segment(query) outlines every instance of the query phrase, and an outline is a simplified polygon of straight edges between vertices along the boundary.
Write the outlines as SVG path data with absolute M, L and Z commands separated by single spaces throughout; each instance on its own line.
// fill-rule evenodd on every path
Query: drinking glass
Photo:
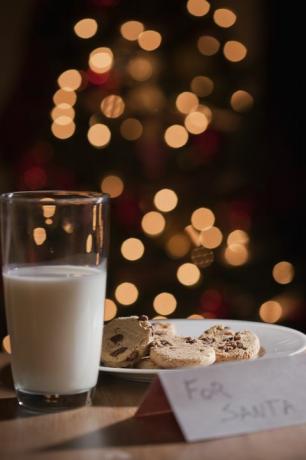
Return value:
M 90 192 L 48 191 L 6 193 L 0 196 L 3 270 L 6 315 L 12 350 L 12 368 L 14 384 L 19 404 L 33 410 L 62 409 L 90 404 L 93 391 L 97 382 L 101 350 L 109 233 L 109 195 Z

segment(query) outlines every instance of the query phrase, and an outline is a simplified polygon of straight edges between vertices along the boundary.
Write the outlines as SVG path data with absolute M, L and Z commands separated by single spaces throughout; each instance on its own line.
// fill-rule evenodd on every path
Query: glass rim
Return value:
M 21 202 L 29 202 L 49 204 L 66 204 L 95 204 L 108 202 L 110 197 L 108 193 L 101 193 L 90 191 L 45 190 L 38 190 L 34 191 L 17 191 L 4 193 L 0 195 L 0 200 L 8 202 L 10 201 Z

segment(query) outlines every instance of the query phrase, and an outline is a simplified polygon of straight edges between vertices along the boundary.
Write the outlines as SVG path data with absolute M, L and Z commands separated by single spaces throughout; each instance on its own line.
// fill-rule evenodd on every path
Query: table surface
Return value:
M 173 459 L 178 460 L 209 459 L 218 460 L 228 459 L 243 460 L 262 460 L 270 459 L 306 460 L 306 425 L 210 441 L 186 444 L 172 415 L 149 417 L 140 419 L 132 417 L 148 386 L 144 383 L 129 382 L 101 373 L 94 400 L 93 406 L 50 414 L 35 414 L 27 412 L 18 406 L 13 388 L 8 355 L 0 353 L 0 460 L 15 459 L 13 458 L 48 460 L 82 459 L 91 460 L 97 459 L 110 460 L 148 459 L 161 460 Z

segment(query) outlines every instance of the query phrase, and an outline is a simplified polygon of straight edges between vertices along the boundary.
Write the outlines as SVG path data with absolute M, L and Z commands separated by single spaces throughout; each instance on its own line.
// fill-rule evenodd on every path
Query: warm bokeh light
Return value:
M 204 319 L 204 316 L 199 314 L 192 314 L 190 315 L 186 318 L 191 320 L 195 319 L 200 319 L 200 320 Z
M 221 230 L 217 227 L 214 226 L 202 232 L 201 231 L 200 240 L 201 244 L 206 248 L 211 249 L 213 249 L 217 247 L 222 243 L 223 237 Z
M 65 220 L 62 226 L 63 230 L 68 234 L 72 234 L 74 230 L 74 226 L 69 220 Z
M 203 132 L 207 129 L 208 125 L 208 120 L 205 114 L 201 112 L 197 111 L 188 114 L 185 119 L 184 123 L 187 130 L 192 134 L 199 134 Z
M 201 276 L 199 268 L 194 264 L 190 263 L 184 263 L 178 268 L 177 273 L 177 277 L 180 283 L 186 286 L 190 286 L 194 285 L 200 280 L 200 276 Z
M 200 231 L 203 231 L 208 229 L 214 225 L 215 220 L 215 216 L 213 212 L 210 209 L 202 207 L 195 210 L 192 214 L 191 218 L 191 222 L 194 228 Z
M 232 94 L 230 101 L 231 105 L 233 109 L 234 110 L 238 112 L 243 112 L 247 111 L 251 109 L 254 103 L 254 99 L 252 95 L 246 91 L 242 90 L 238 90 Z
M 228 245 L 239 244 L 244 245 L 242 244 L 247 244 L 249 241 L 249 237 L 246 231 L 238 229 L 236 229 L 229 233 L 228 237 L 227 238 L 227 243 Z
M 187 143 L 189 136 L 187 130 L 181 125 L 176 124 L 167 128 L 164 135 L 164 138 L 167 145 L 173 148 L 179 148 L 183 146 Z
M 144 246 L 141 240 L 137 238 L 128 238 L 122 243 L 121 248 L 121 253 L 124 258 L 131 261 L 135 261 L 140 259 L 143 256 L 144 252 Z
M 74 27 L 74 31 L 77 36 L 83 39 L 87 39 L 92 37 L 96 34 L 98 27 L 97 21 L 91 18 L 84 18 L 76 23 Z
M 280 320 L 280 319 L 282 315 L 282 307 L 280 303 L 276 301 L 272 300 L 270 300 L 265 302 L 260 306 L 259 311 L 259 315 L 261 319 L 265 322 L 270 323 L 274 323 Z
M 165 227 L 166 223 L 165 219 L 162 214 L 156 211 L 150 211 L 143 216 L 141 223 L 142 228 L 145 233 L 151 236 L 157 236 L 162 233 Z
M 197 76 L 192 79 L 191 84 L 191 86 L 190 84 L 191 89 L 196 95 L 201 97 L 205 97 L 211 94 L 214 88 L 214 84 L 212 80 L 210 78 L 203 76 Z
M 117 307 L 114 301 L 110 299 L 106 298 L 105 300 L 104 309 L 104 321 L 109 321 L 116 317 L 117 313 Z
M 70 69 L 68 70 L 63 72 L 58 78 L 58 84 L 63 90 L 68 91 L 74 91 L 78 89 L 81 86 L 82 82 L 82 77 L 79 71 L 75 69 Z
M 176 106 L 178 110 L 182 113 L 187 114 L 191 112 L 192 111 L 196 110 L 199 104 L 199 99 L 194 93 L 186 91 L 179 94 L 176 99 Z
M 47 237 L 45 228 L 39 227 L 35 227 L 33 231 L 33 238 L 36 245 L 38 246 L 42 245 L 45 241 Z
M 110 48 L 104 47 L 94 49 L 90 54 L 89 59 L 89 66 L 92 71 L 96 73 L 101 74 L 109 71 L 111 68 L 113 64 L 113 58 L 114 60 L 113 54 Z
M 122 122 L 120 128 L 120 132 L 122 136 L 123 137 L 127 140 L 132 141 L 136 140 L 140 138 L 143 132 L 143 127 L 139 120 L 138 120 L 134 118 L 128 118 Z
M 109 129 L 106 125 L 102 124 L 95 124 L 90 127 L 87 134 L 87 137 L 90 143 L 91 144 L 95 147 L 100 148 L 105 147 L 110 141 L 111 137 L 111 133 Z
M 275 281 L 280 284 L 288 284 L 293 280 L 294 276 L 294 269 L 293 265 L 289 262 L 285 261 L 282 261 L 276 264 L 275 264 L 272 271 L 272 275 Z
M 162 189 L 155 194 L 154 199 L 154 204 L 157 209 L 163 212 L 169 212 L 173 210 L 177 206 L 178 200 L 177 194 L 172 190 L 170 189 Z
M 237 18 L 235 13 L 232 11 L 228 9 L 224 8 L 220 8 L 215 10 L 213 17 L 215 23 L 219 26 L 223 28 L 228 28 L 235 24 Z
M 138 81 L 143 81 L 147 80 L 151 77 L 153 72 L 153 68 L 151 62 L 147 59 L 143 57 L 137 57 L 132 59 L 131 59 L 128 64 L 127 69 L 132 78 L 133 78 Z
M 197 109 L 197 112 L 200 112 L 203 113 L 206 117 L 209 124 L 212 120 L 213 116 L 212 110 L 206 105 L 204 105 L 200 104 Z
M 247 53 L 247 48 L 241 43 L 237 41 L 232 40 L 226 42 L 223 49 L 224 56 L 230 61 L 233 62 L 239 62 L 243 60 L 246 57 Z
M 225 251 L 224 256 L 225 260 L 229 265 L 236 266 L 240 266 L 244 264 L 248 261 L 249 255 L 248 249 L 243 245 L 241 244 L 232 244 L 226 248 Z
M 55 120 L 63 116 L 68 118 L 71 120 L 75 119 L 74 118 L 75 112 L 72 106 L 66 103 L 60 103 L 52 109 L 51 113 L 51 117 L 54 121 Z
M 160 314 L 161 315 L 168 315 L 172 314 L 175 310 L 177 306 L 177 303 L 176 299 L 173 294 L 166 292 L 162 292 L 155 297 L 153 302 L 153 306 L 156 312 Z
M 115 175 L 109 175 L 105 177 L 104 177 L 101 182 L 101 191 L 109 194 L 111 198 L 115 198 L 121 195 L 124 189 L 124 184 L 121 178 Z
M 170 237 L 166 244 L 166 250 L 168 254 L 170 257 L 175 259 L 183 257 L 189 252 L 191 244 L 189 239 L 185 234 L 181 233 L 177 233 Z
M 139 294 L 137 287 L 132 283 L 126 282 L 122 282 L 124 283 L 119 284 L 116 289 L 115 292 L 115 296 L 118 302 L 123 305 L 130 305 L 136 302 L 137 299 Z
M 120 28 L 121 35 L 127 40 L 132 41 L 136 41 L 141 33 L 144 31 L 144 26 L 141 22 L 133 20 L 131 20 L 122 24 Z
M 46 219 L 50 218 L 54 216 L 56 210 L 56 206 L 54 205 L 49 204 L 47 205 L 42 205 L 43 214 Z M 54 199 L 50 197 L 51 198 L 45 197 L 47 198 L 43 198 L 39 201 L 44 202 L 52 202 L 56 201 Z
M 88 234 L 86 241 L 86 252 L 88 253 L 92 252 L 93 243 L 93 239 L 92 234 Z
M 215 37 L 206 35 L 204 36 L 199 37 L 197 42 L 197 46 L 200 53 L 207 56 L 211 56 L 217 53 L 220 47 L 220 43 Z
M 63 104 L 67 104 L 72 106 L 76 103 L 77 97 L 76 93 L 73 91 L 69 90 L 65 90 L 61 88 L 55 92 L 53 97 L 53 101 L 55 105 Z
M 123 111 L 124 113 L 125 105 L 123 100 L 120 96 L 116 95 L 109 95 L 102 100 L 100 107 L 102 112 L 106 117 L 111 118 L 117 118 L 122 115 Z
M 188 0 L 186 6 L 187 9 L 190 14 L 194 16 L 199 17 L 206 15 L 209 11 L 210 9 L 210 5 L 208 1 L 204 0 Z
M 156 49 L 160 46 L 162 39 L 161 35 L 159 32 L 152 30 L 147 30 L 143 32 L 138 36 L 138 43 L 141 48 L 147 51 L 152 51 Z
M 54 136 L 62 140 L 70 138 L 74 133 L 75 131 L 75 123 L 68 117 L 61 116 L 54 121 L 51 126 L 51 130 Z M 65 121 L 66 121 L 69 120 L 69 123 L 65 124 L 60 124 L 60 122 Z
M 8 335 L 4 337 L 2 343 L 2 347 L 3 349 L 6 353 L 11 354 L 11 347 L 10 336 Z

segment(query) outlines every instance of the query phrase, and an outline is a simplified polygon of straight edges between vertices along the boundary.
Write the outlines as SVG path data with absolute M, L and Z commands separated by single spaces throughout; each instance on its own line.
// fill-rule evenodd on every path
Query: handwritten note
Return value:
M 302 354 L 296 356 L 271 359 L 260 359 L 253 361 L 224 363 L 202 368 L 192 368 L 170 372 L 160 373 L 157 380 L 153 383 L 136 415 L 141 416 L 172 410 L 186 440 L 193 441 L 222 437 L 299 424 L 306 423 L 306 355 Z

